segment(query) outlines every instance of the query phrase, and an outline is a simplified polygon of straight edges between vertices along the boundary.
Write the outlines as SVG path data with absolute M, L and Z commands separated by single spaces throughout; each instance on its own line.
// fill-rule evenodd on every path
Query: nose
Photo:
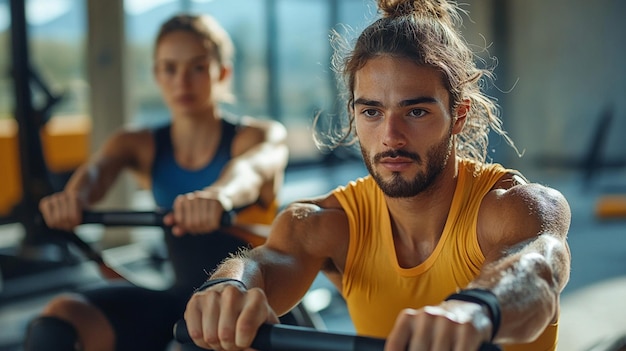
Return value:
M 180 70 L 177 74 L 175 78 L 175 83 L 177 87 L 186 87 L 190 85 L 191 79 L 191 74 L 192 73 L 187 70 Z
M 384 121 L 382 141 L 384 145 L 392 149 L 398 149 L 404 147 L 407 143 L 407 139 L 406 135 L 407 127 L 405 122 L 404 124 L 404 119 L 396 116 L 391 115 Z

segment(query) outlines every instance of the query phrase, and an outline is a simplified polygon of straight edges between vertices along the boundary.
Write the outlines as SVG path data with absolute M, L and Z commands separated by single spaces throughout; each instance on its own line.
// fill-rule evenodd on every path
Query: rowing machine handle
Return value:
M 344 333 L 330 332 L 320 331 L 315 329 L 296 326 L 277 324 L 273 325 L 269 324 L 263 324 L 259 329 L 252 343 L 252 348 L 263 351 L 287 351 L 291 350 L 312 351 L 383 351 L 385 342 L 383 339 L 361 336 Z M 188 332 L 185 320 L 181 319 L 174 326 L 173 334 L 175 339 L 182 344 L 188 344 L 192 342 Z M 483 343 L 478 351 L 501 351 L 500 347 L 496 345 L 487 343 Z
M 83 214 L 82 224 L 101 224 L 109 227 L 118 226 L 150 226 L 163 227 L 163 217 L 172 210 L 158 209 L 153 211 L 119 211 L 115 210 L 101 211 L 84 211 Z M 227 227 L 232 226 L 235 220 L 236 211 L 224 211 L 220 223 L 222 227 Z

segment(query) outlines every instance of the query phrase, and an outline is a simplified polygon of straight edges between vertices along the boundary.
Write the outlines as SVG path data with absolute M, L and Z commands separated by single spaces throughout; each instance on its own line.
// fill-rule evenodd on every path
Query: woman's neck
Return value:
M 195 169 L 200 168 L 208 163 L 213 158 L 220 140 L 222 131 L 221 124 L 221 119 L 214 110 L 205 112 L 202 116 L 198 115 L 192 116 L 176 116 L 172 117 L 171 138 L 176 160 L 182 168 Z

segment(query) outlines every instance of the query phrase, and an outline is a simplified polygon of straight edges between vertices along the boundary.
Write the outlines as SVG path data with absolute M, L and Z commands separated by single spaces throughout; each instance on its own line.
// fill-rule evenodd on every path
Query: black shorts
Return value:
M 112 326 L 116 335 L 116 350 L 120 351 L 131 350 L 164 350 L 172 340 L 172 332 L 174 323 L 182 318 L 186 304 L 193 291 L 192 288 L 185 292 L 175 290 L 157 291 L 138 287 L 125 283 L 112 283 L 111 285 L 81 292 L 87 299 L 105 315 Z
M 199 287 L 207 278 L 207 273 L 211 271 L 228 256 L 248 244 L 226 233 L 219 232 L 203 235 L 187 235 L 180 237 L 175 237 L 167 230 L 165 239 L 170 261 L 174 269 L 175 281 L 173 287 L 165 291 L 147 289 L 124 282 L 114 282 L 103 287 L 80 291 L 82 295 L 105 315 L 114 329 L 116 337 L 116 351 L 135 350 L 162 351 L 172 342 L 174 324 L 183 317 L 186 305 L 195 288 Z
M 186 305 L 193 292 L 207 279 L 209 273 L 221 262 L 230 255 L 248 244 L 226 233 L 216 232 L 205 235 L 175 237 L 167 232 L 165 238 L 171 263 L 173 267 L 176 280 L 172 288 L 164 291 L 154 290 L 138 287 L 126 282 L 112 283 L 106 286 L 93 289 L 80 291 L 83 296 L 103 313 L 113 327 L 116 335 L 116 351 L 130 350 L 135 351 L 142 350 L 159 351 L 164 350 L 172 341 L 174 324 L 183 317 Z M 281 318 L 282 323 L 295 325 L 299 322 L 289 313 Z M 184 350 L 199 349 L 192 346 L 185 346 Z

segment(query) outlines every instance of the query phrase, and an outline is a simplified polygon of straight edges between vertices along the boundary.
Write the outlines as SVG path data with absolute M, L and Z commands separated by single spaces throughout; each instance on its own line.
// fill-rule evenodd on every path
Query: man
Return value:
M 556 350 L 560 294 L 569 277 L 570 257 L 566 237 L 570 221 L 570 208 L 561 193 L 541 185 L 528 183 L 518 172 L 485 162 L 487 138 L 490 128 L 509 140 L 501 129 L 495 104 L 480 92 L 478 81 L 486 73 L 475 66 L 471 52 L 455 27 L 459 18 L 455 4 L 442 1 L 378 0 L 382 17 L 363 31 L 341 67 L 348 94 L 349 125 L 340 141 L 348 143 L 354 130 L 370 175 L 319 198 L 290 204 L 275 220 L 267 244 L 226 261 L 213 272 L 211 279 L 188 302 L 185 317 L 191 337 L 198 346 L 224 350 L 241 350 L 249 347 L 260 323 L 273 323 L 301 299 L 321 269 L 343 294 L 358 334 L 387 338 L 386 350 L 476 350 L 483 341 L 503 344 L 506 350 Z

